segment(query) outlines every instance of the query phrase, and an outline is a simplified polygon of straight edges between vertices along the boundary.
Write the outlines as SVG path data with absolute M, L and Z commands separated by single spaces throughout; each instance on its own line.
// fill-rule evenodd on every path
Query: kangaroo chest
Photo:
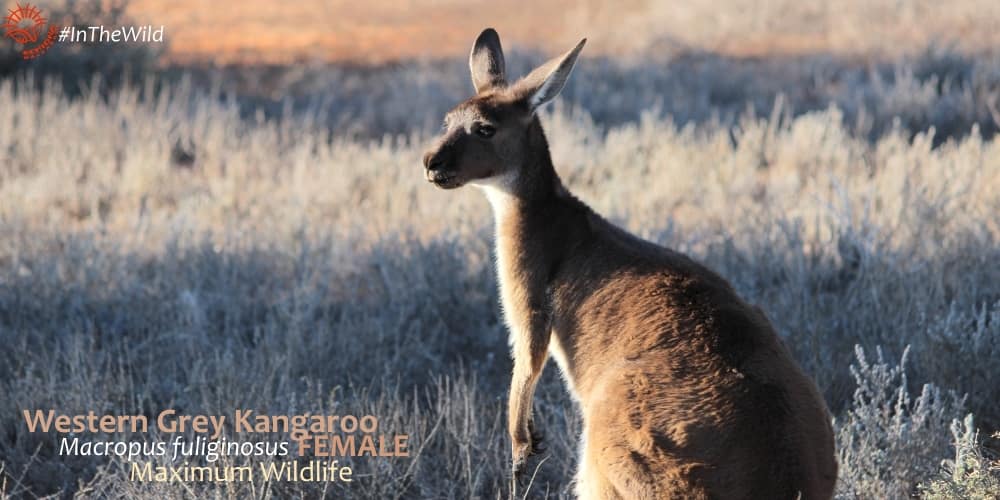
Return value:
M 514 356 L 518 355 L 519 345 L 528 342 L 531 314 L 554 314 L 549 302 L 548 274 L 551 263 L 539 249 L 533 251 L 530 236 L 522 233 L 526 226 L 518 210 L 517 201 L 502 191 L 487 188 L 487 196 L 492 206 L 495 217 L 495 247 L 496 271 L 499 284 L 499 295 L 505 321 L 509 331 L 509 340 Z M 543 335 L 549 335 L 548 352 L 557 363 L 571 394 L 577 398 L 572 372 L 572 362 L 567 347 L 563 345 L 559 335 L 547 328 Z

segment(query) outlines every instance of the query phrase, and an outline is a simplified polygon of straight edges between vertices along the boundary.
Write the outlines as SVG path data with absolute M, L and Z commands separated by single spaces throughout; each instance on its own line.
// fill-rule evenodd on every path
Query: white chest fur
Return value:
M 518 295 L 524 292 L 516 285 L 523 277 L 518 274 L 529 271 L 519 268 L 517 252 L 521 251 L 517 236 L 509 232 L 513 230 L 509 225 L 511 219 L 517 217 L 517 199 L 506 191 L 503 185 L 491 184 L 481 185 L 492 207 L 495 219 L 495 245 L 496 267 L 502 309 L 509 333 L 509 342 L 516 355 L 517 343 L 528 335 L 528 311 L 524 310 L 523 298 Z M 576 399 L 577 395 L 570 372 L 565 350 L 559 341 L 557 335 L 551 335 L 548 352 L 558 364 L 571 395 Z
M 509 341 L 513 346 L 523 322 L 517 316 L 518 310 L 513 283 L 517 278 L 518 269 L 514 261 L 514 255 L 515 249 L 511 248 L 513 243 L 508 235 L 503 234 L 504 222 L 516 216 L 516 199 L 501 186 L 488 184 L 482 186 L 487 198 L 491 205 L 494 213 L 496 271 L 498 280 L 502 311 L 509 331 Z

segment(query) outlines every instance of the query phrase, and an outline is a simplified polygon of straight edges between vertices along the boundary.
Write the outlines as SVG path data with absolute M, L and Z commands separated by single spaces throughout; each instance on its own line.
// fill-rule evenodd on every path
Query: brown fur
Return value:
M 509 422 L 515 475 L 521 471 L 538 438 L 531 419 L 531 398 L 549 353 L 556 359 L 582 413 L 584 423 L 576 491 L 581 498 L 831 499 L 837 470 L 829 414 L 813 382 L 799 368 L 760 309 L 743 302 L 724 279 L 684 255 L 646 242 L 612 225 L 564 189 L 554 169 L 535 109 L 555 97 L 567 79 L 583 43 L 512 85 L 506 85 L 502 52 L 496 32 L 486 29 L 474 45 L 470 63 L 477 95 L 448 114 L 445 133 L 425 157 L 427 179 L 446 189 L 472 183 L 485 189 L 495 212 L 497 262 L 503 308 L 511 335 L 514 365 L 509 404 Z

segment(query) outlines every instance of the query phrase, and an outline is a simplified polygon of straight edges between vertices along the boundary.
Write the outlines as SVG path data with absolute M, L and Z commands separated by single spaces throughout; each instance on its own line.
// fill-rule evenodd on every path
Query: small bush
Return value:
M 909 349 L 905 349 L 898 364 L 892 365 L 886 361 L 881 348 L 876 348 L 876 360 L 870 362 L 859 345 L 856 349 L 857 364 L 850 367 L 857 384 L 852 406 L 837 427 L 837 440 L 840 462 L 840 487 L 837 493 L 838 498 L 906 498 L 910 496 L 918 482 L 935 471 L 948 445 L 946 431 L 951 420 L 962 409 L 963 401 L 954 394 L 946 393 L 930 384 L 923 384 L 918 397 L 914 398 L 909 393 L 906 365 Z
M 1000 461 L 991 461 L 985 456 L 978 439 L 978 431 L 974 425 L 973 415 L 969 414 L 962 420 L 954 420 L 951 425 L 951 430 L 954 440 L 955 455 L 953 459 L 944 460 L 939 478 L 931 480 L 928 484 L 921 487 L 921 497 L 925 500 L 995 500 L 1000 497 Z

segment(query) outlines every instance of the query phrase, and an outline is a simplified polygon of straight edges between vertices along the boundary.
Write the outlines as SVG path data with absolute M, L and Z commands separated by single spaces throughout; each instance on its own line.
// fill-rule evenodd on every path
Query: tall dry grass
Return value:
M 402 117 L 407 133 L 368 140 L 329 126 L 331 117 L 320 112 L 248 113 L 241 102 L 220 100 L 190 86 L 147 85 L 69 98 L 56 85 L 0 80 L 0 370 L 0 460 L 8 496 L 180 497 L 493 498 L 506 496 L 507 445 L 501 417 L 510 365 L 491 264 L 489 207 L 474 188 L 442 193 L 423 182 L 419 157 L 429 129 Z M 558 170 L 569 187 L 594 208 L 644 237 L 689 253 L 728 277 L 744 296 L 762 306 L 806 370 L 815 378 L 835 414 L 842 471 L 838 492 L 844 498 L 901 498 L 920 492 L 965 491 L 966 450 L 984 450 L 957 422 L 971 412 L 986 433 L 1000 426 L 999 358 L 1000 346 L 1000 141 L 985 132 L 990 113 L 976 104 L 999 92 L 986 75 L 940 86 L 943 75 L 894 78 L 881 95 L 899 95 L 900 101 L 855 95 L 860 105 L 849 114 L 880 117 L 880 128 L 857 128 L 839 106 L 803 108 L 794 93 L 770 100 L 765 112 L 732 113 L 730 120 L 703 118 L 683 127 L 654 109 L 617 119 L 601 111 L 636 98 L 630 87 L 578 94 L 543 117 Z M 55 436 L 28 434 L 18 412 L 23 408 L 154 414 L 168 405 L 188 413 L 229 413 L 240 407 L 275 413 L 367 411 L 380 416 L 385 429 L 412 434 L 415 457 L 356 461 L 358 480 L 349 486 L 133 483 L 122 462 L 57 456 Z M 539 469 L 529 496 L 568 496 L 579 420 L 551 366 L 539 391 L 536 410 L 551 450 Z M 944 134 L 923 128 L 943 108 L 957 118 Z M 390 101 L 366 107 L 374 117 L 401 113 Z M 582 67 L 592 86 L 617 70 Z M 393 81 L 426 82 L 441 78 L 429 69 Z M 650 76 L 644 96 L 663 92 L 663 81 Z M 451 96 L 441 91 L 423 103 L 435 107 Z M 972 58 L 976 76 L 995 66 Z M 920 119 L 891 121 L 896 109 Z

